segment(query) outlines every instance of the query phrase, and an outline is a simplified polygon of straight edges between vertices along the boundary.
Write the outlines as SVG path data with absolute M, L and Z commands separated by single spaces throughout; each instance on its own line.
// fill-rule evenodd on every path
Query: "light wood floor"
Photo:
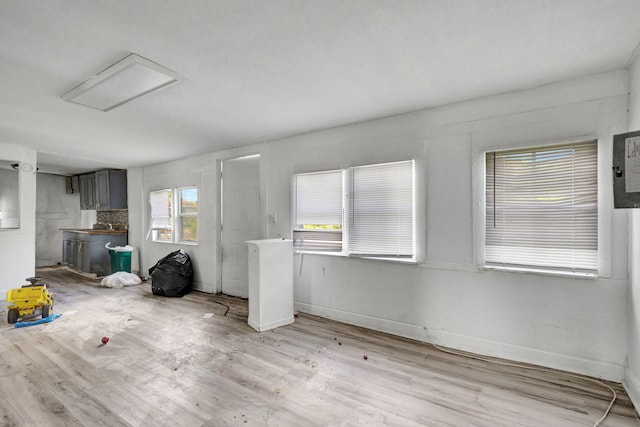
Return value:
M 67 314 L 49 324 L 13 329 L 3 320 L 0 324 L 0 426 L 15 426 L 411 426 L 591 426 L 603 414 L 611 398 L 609 391 L 591 382 L 552 373 L 500 366 L 442 352 L 430 345 L 302 314 L 293 325 L 258 334 L 247 325 L 247 301 L 223 296 L 192 293 L 180 299 L 152 296 L 149 283 L 122 289 L 99 288 L 98 283 L 62 270 L 46 269 L 38 272 L 52 287 L 56 301 L 54 312 Z M 640 426 L 638 416 L 620 384 L 611 384 L 620 395 L 603 426 Z M 105 334 L 111 338 L 105 346 L 100 341 Z

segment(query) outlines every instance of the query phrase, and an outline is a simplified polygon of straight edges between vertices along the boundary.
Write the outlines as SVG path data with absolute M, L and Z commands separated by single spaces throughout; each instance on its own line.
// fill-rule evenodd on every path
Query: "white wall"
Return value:
M 132 168 L 127 170 L 127 181 L 128 189 L 127 193 L 128 199 L 127 203 L 129 214 L 129 220 L 128 245 L 135 247 L 132 255 L 131 266 L 132 272 L 136 272 L 142 276 L 146 276 L 147 272 L 142 270 L 141 265 L 141 258 L 143 251 L 143 245 L 145 217 L 145 204 L 148 203 L 148 199 L 143 188 L 143 168 Z
M 19 172 L 11 169 L 0 169 L 0 214 L 0 228 L 14 228 L 19 226 L 20 207 L 19 206 Z
M 15 161 L 33 166 L 33 170 L 29 172 L 19 171 L 20 229 L 0 229 L 0 270 L 2 277 L 0 284 L 0 298 L 4 300 L 6 291 L 12 288 L 18 287 L 26 283 L 24 279 L 35 274 L 35 229 L 36 175 L 35 167 L 37 162 L 36 152 L 17 145 L 0 142 L 0 159 Z
M 423 166 L 419 178 L 426 207 L 423 219 L 427 219 L 418 237 L 424 261 L 418 265 L 307 254 L 294 257 L 295 306 L 302 311 L 442 345 L 618 380 L 623 379 L 627 342 L 627 214 L 611 209 L 611 135 L 627 131 L 628 72 L 619 71 L 462 103 L 303 135 L 278 141 L 181 160 L 144 169 L 141 188 L 145 198 L 151 190 L 198 183 L 200 190 L 200 244 L 196 247 L 184 247 L 194 258 L 198 288 L 209 291 L 219 290 L 218 182 L 218 160 L 255 152 L 261 152 L 262 237 L 290 236 L 290 182 L 292 173 L 342 168 L 354 165 L 414 158 Z M 480 187 L 476 166 L 487 149 L 578 139 L 596 136 L 599 140 L 600 221 L 601 277 L 593 280 L 528 274 L 483 271 L 476 266 L 475 196 Z M 145 269 L 175 246 L 143 241 Z M 277 224 L 266 223 L 269 213 L 278 216 Z M 145 226 L 148 226 L 148 207 L 144 207 Z
M 629 233 L 630 237 L 629 250 L 629 272 L 630 278 L 628 304 L 628 364 L 625 375 L 625 386 L 636 407 L 640 409 L 640 209 L 629 209 Z M 640 59 L 636 59 L 630 71 L 630 95 L 629 118 L 629 130 L 640 130 Z
M 35 238 L 36 250 L 36 267 L 54 265 L 62 261 L 62 233 L 61 228 L 72 228 L 80 226 L 80 207 L 79 194 L 66 194 L 66 184 L 64 176 L 41 173 L 37 173 L 36 196 L 36 234 Z
M 131 245 L 139 249 L 142 261 L 141 274 L 148 275 L 148 269 L 167 254 L 178 249 L 184 249 L 191 258 L 194 269 L 194 288 L 206 292 L 216 292 L 216 250 L 217 240 L 216 231 L 218 187 L 219 183 L 216 178 L 216 163 L 212 154 L 208 154 L 194 158 L 177 161 L 137 170 L 129 170 L 128 188 L 130 220 L 129 239 Z M 145 240 L 149 225 L 150 213 L 148 200 L 150 191 L 187 186 L 196 185 L 198 189 L 199 205 L 198 231 L 199 245 L 184 245 Z M 134 212 L 136 207 L 142 208 L 143 223 L 136 222 Z

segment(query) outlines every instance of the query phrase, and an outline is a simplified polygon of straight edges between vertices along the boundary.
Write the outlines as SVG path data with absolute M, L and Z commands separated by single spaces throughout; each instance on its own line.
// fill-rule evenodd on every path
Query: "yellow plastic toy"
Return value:
M 54 302 L 53 297 L 53 293 L 48 289 L 50 285 L 43 283 L 37 283 L 42 279 L 39 277 L 32 277 L 25 279 L 32 283 L 29 285 L 25 285 L 21 288 L 17 288 L 9 290 L 6 297 L 8 313 L 7 318 L 9 324 L 15 324 L 18 319 L 26 315 L 33 314 L 40 308 L 42 318 L 48 317 L 52 311 Z

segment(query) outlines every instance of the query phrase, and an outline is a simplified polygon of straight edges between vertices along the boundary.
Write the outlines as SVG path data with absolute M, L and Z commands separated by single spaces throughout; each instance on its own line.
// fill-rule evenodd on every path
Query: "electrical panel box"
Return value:
M 613 174 L 614 208 L 640 208 L 640 131 L 635 131 L 617 135 L 614 135 L 613 144 Z

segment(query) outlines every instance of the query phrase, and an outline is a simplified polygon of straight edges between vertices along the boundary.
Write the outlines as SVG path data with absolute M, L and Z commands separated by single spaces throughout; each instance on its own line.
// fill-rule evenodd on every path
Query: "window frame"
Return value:
M 198 186 L 192 185 L 191 186 L 177 187 L 174 192 L 176 198 L 175 201 L 175 214 L 174 219 L 176 243 L 187 244 L 197 244 L 199 239 L 198 230 L 199 232 L 198 223 L 198 219 L 199 213 L 198 209 L 199 199 L 197 187 Z M 196 195 L 195 208 L 195 212 L 182 212 L 183 206 L 182 202 L 183 198 L 183 190 L 195 190 Z M 188 240 L 184 239 L 184 218 L 196 218 L 195 240 Z
M 474 147 L 476 159 L 473 164 L 474 188 L 473 188 L 475 211 L 474 216 L 475 254 L 476 264 L 483 270 L 527 273 L 584 278 L 609 277 L 611 268 L 609 255 L 611 248 L 607 241 L 611 235 L 602 225 L 611 220 L 611 216 L 607 209 L 608 204 L 603 197 L 607 182 L 603 167 L 607 145 L 596 136 L 588 136 L 537 143 L 518 143 L 493 147 Z M 596 233 L 595 238 L 597 242 L 596 255 L 597 262 L 593 269 L 574 269 L 562 267 L 519 264 L 504 264 L 488 262 L 486 252 L 487 190 L 487 174 L 486 155 L 493 152 L 506 152 L 514 150 L 547 150 L 555 147 L 586 143 L 595 143 L 595 165 L 594 176 L 597 181 L 595 187 L 596 195 Z
M 367 258 L 403 260 L 416 261 L 416 173 L 415 160 L 408 160 L 355 166 L 348 169 L 349 180 L 348 185 L 349 191 L 348 195 L 349 207 L 347 211 L 349 240 L 347 247 L 350 256 Z M 409 185 L 410 201 L 410 225 L 404 227 L 394 226 L 384 212 L 387 205 L 379 203 L 380 195 L 385 193 L 385 187 L 393 182 L 393 176 L 387 176 L 387 182 L 383 183 L 376 183 L 376 179 L 364 179 L 358 184 L 360 178 L 356 179 L 356 175 L 368 171 L 378 168 L 388 169 L 409 163 L 410 171 L 410 181 Z M 355 221 L 359 213 L 356 209 L 356 204 L 372 205 L 375 209 L 361 216 L 376 216 L 375 222 L 385 223 L 387 232 L 391 231 L 398 233 L 402 228 L 409 229 L 410 239 L 409 245 L 411 254 L 407 254 L 407 242 L 401 243 L 392 249 L 395 253 L 382 251 L 378 253 L 372 252 L 373 248 L 379 249 L 384 246 L 388 246 L 388 242 L 378 240 L 377 244 L 356 242 L 363 239 L 357 235 L 370 234 L 366 226 L 364 232 L 357 233 L 351 221 Z M 407 206 L 402 206 L 406 195 L 403 197 L 397 197 L 393 201 L 407 216 Z M 356 198 L 358 190 L 364 190 L 362 198 L 365 202 Z M 374 185 L 375 193 L 367 189 L 363 184 Z M 407 173 L 401 169 L 400 173 Z M 386 195 L 390 193 L 387 188 Z M 376 184 L 382 186 L 376 188 Z M 401 249 L 404 244 L 405 250 Z M 357 245 L 360 249 L 356 250 Z
M 297 253 L 306 254 L 319 254 L 378 260 L 395 261 L 405 263 L 418 263 L 418 239 L 417 230 L 419 203 L 417 192 L 419 186 L 417 178 L 417 160 L 413 158 L 407 160 L 401 160 L 352 166 L 340 169 L 331 169 L 293 174 L 291 181 L 292 206 L 291 227 L 294 238 L 294 249 Z M 390 165 L 410 162 L 411 166 L 411 249 L 412 255 L 353 253 L 350 248 L 350 224 L 352 216 L 352 187 L 352 171 L 356 169 Z M 338 171 L 342 173 L 342 187 L 341 185 L 343 211 L 342 216 L 342 249 L 338 251 L 305 249 L 300 247 L 296 247 L 295 234 L 302 230 L 297 223 L 297 208 L 296 177 L 302 175 L 309 175 L 320 174 Z
M 199 240 L 198 231 L 198 225 L 196 225 L 196 240 L 183 240 L 183 218 L 199 218 L 197 189 L 196 185 L 168 188 L 149 191 L 149 198 L 151 222 L 147 238 L 156 243 L 166 243 L 190 245 L 197 245 Z M 153 194 L 158 194 L 160 193 L 168 193 L 167 201 L 167 205 L 169 216 L 154 216 L 154 207 L 152 202 Z M 182 190 L 196 189 L 196 212 L 182 212 Z M 171 238 L 162 238 L 158 236 L 162 230 L 169 230 Z M 163 223 L 167 225 L 162 228 Z
M 330 254 L 339 254 L 343 253 L 345 248 L 344 243 L 346 233 L 345 226 L 345 170 L 331 170 L 306 173 L 294 174 L 292 178 L 292 233 L 295 245 L 297 244 L 296 250 L 303 252 L 318 252 Z M 298 197 L 298 177 L 305 177 L 330 174 L 340 174 L 340 187 L 339 191 L 340 207 L 340 223 L 304 224 L 299 219 L 298 206 L 299 202 Z M 317 239 L 323 234 L 327 236 L 339 236 L 340 248 L 336 250 L 328 246 L 323 248 L 321 243 L 314 243 L 316 248 L 304 248 L 304 234 L 310 235 Z M 316 228 L 306 228 L 307 225 L 317 225 L 334 226 L 339 225 L 340 229 L 326 229 L 322 227 Z M 302 236 L 303 243 L 297 243 L 296 235 Z M 329 214 L 329 216 L 335 215 L 335 211 L 333 214 Z M 338 241 L 331 238 L 330 241 Z M 312 241 L 317 242 L 317 240 Z
M 167 189 L 163 189 L 150 191 L 149 196 L 151 223 L 149 229 L 148 238 L 150 235 L 152 242 L 173 243 L 175 234 L 174 232 L 173 215 L 173 190 L 169 188 Z M 162 197 L 162 198 L 167 200 L 167 209 L 168 215 L 154 215 L 154 204 L 152 200 L 154 199 L 153 194 L 169 193 L 167 195 Z M 169 238 L 161 238 L 159 236 L 163 230 L 171 235 Z M 160 214 L 166 213 L 161 211 Z

